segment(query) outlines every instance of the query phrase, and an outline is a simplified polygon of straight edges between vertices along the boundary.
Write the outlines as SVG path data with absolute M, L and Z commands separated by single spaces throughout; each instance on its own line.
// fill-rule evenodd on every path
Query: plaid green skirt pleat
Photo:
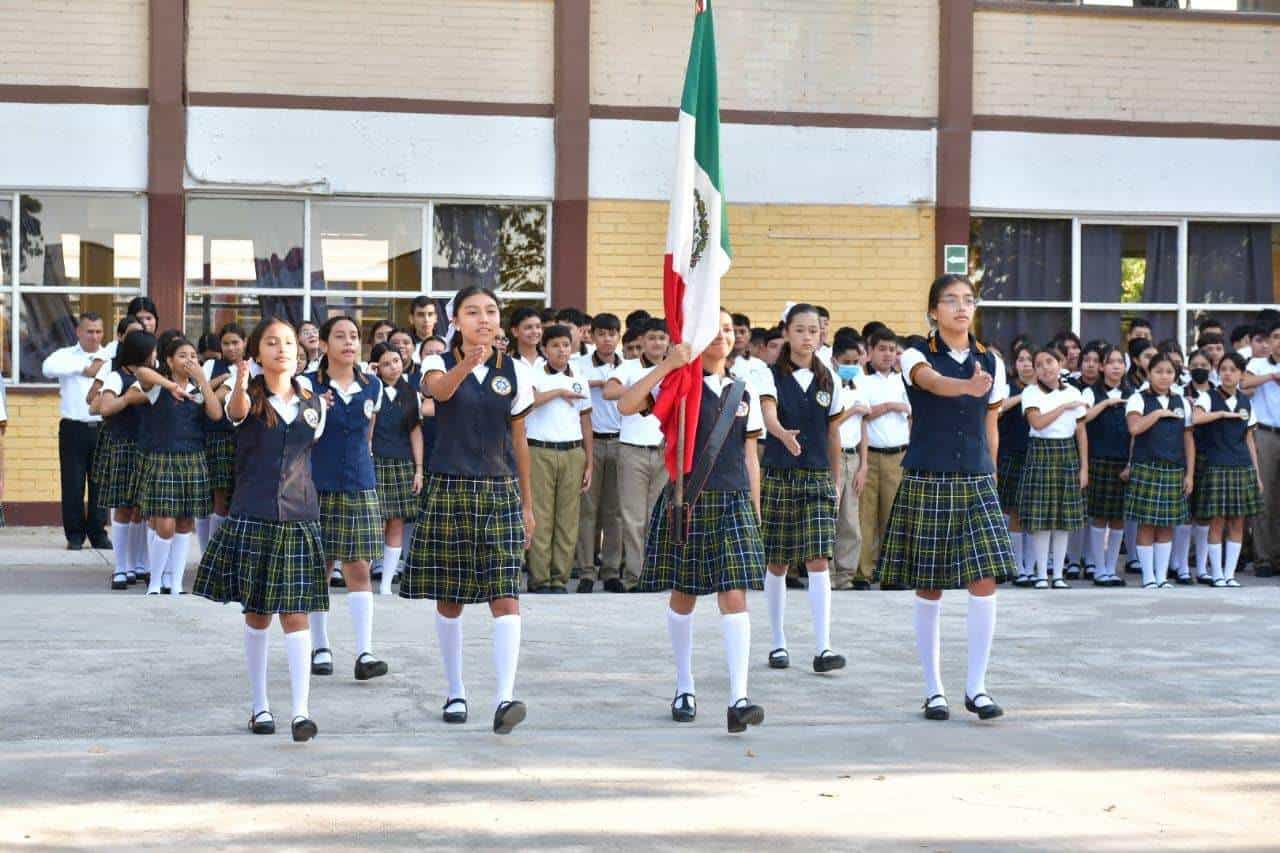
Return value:
M 647 533 L 644 567 L 637 586 L 643 593 L 674 589 L 688 595 L 701 595 L 738 589 L 763 589 L 765 560 L 759 522 L 748 491 L 702 491 L 694 504 L 685 545 L 676 545 L 672 539 L 669 510 L 672 493 L 669 486 L 661 495 L 652 512 Z
M 1132 466 L 1130 478 L 1126 491 L 1125 508 L 1125 519 L 1157 527 L 1173 527 L 1186 522 L 1188 517 L 1187 501 L 1183 493 L 1183 479 L 1186 471 L 1182 465 L 1158 462 L 1139 462 Z
M 415 467 L 412 460 L 375 456 L 374 461 L 378 497 L 382 520 L 397 519 L 415 519 L 419 509 L 419 496 L 414 494 L 412 489 Z
M 327 560 L 347 562 L 363 560 L 371 561 L 381 555 L 383 547 L 382 522 L 376 489 L 347 492 L 319 492 L 321 536 Z
M 176 453 L 143 453 L 138 490 L 138 504 L 146 517 L 198 518 L 211 513 L 211 493 L 204 450 Z
M 1192 493 L 1187 497 L 1187 505 L 1189 517 L 1195 519 L 1202 518 L 1196 513 L 1201 501 L 1200 493 L 1205 483 L 1205 478 L 1203 474 L 1208 466 L 1207 458 L 1200 451 L 1198 445 L 1195 460 L 1195 475 L 1193 481 Z
M 193 593 L 220 603 L 238 602 L 246 613 L 269 614 L 328 611 L 329 603 L 326 561 L 318 522 L 314 520 L 278 522 L 232 515 L 226 520 L 212 537 L 198 567 Z
M 424 487 L 425 496 L 409 548 L 399 593 L 401 597 L 461 603 L 484 603 L 499 598 L 519 596 L 524 549 L 524 530 L 519 488 L 514 477 L 465 477 L 430 473 Z
M 1048 439 L 1032 437 L 1029 444 L 1018 495 L 1018 508 L 1021 525 L 1025 532 L 1076 530 L 1084 524 L 1084 497 L 1079 484 L 1080 462 L 1075 439 Z
M 1006 579 L 1016 575 L 1010 537 L 1000 507 L 994 479 L 991 475 L 905 471 L 889 516 L 876 573 L 879 583 L 899 583 L 918 589 L 954 589 L 985 578 Z
M 92 476 L 98 487 L 97 493 L 99 505 L 107 509 L 119 507 L 123 508 L 136 506 L 138 502 L 138 490 L 142 464 L 142 457 L 134 441 L 114 434 L 106 428 L 100 432 L 94 456 Z
M 816 558 L 833 556 L 836 524 L 836 497 L 831 472 L 825 469 L 763 468 L 761 501 L 763 538 L 767 564 L 791 565 Z
M 1203 469 L 1198 469 L 1196 477 L 1197 487 L 1193 495 L 1196 518 L 1202 520 L 1221 517 L 1246 517 L 1261 513 L 1263 505 L 1258 487 L 1256 471 L 1251 467 L 1207 466 Z M 1273 486 L 1280 489 L 1280 483 Z
M 1126 485 L 1119 475 L 1128 464 L 1126 460 L 1091 457 L 1089 461 L 1089 483 L 1086 493 L 1086 515 L 1096 521 L 1124 518 Z
M 1026 457 L 1025 453 L 1011 453 L 999 456 L 997 468 L 997 486 L 998 496 L 1003 510 L 1007 513 L 1018 510 L 1018 496 Z
M 236 442 L 234 433 L 211 432 L 205 434 L 205 452 L 209 473 L 211 488 L 225 490 L 229 496 L 234 487 Z

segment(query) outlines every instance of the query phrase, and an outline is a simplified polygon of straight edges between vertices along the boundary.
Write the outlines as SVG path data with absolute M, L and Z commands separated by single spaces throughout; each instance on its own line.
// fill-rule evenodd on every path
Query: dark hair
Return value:
M 319 336 L 321 340 L 327 342 L 333 330 L 337 324 L 344 321 L 352 324 L 359 332 L 359 325 L 352 317 L 342 314 L 330 316 L 319 328 Z M 320 358 L 317 370 L 317 378 L 322 383 L 328 381 L 328 351 Z M 353 370 L 356 381 L 361 385 L 366 384 L 368 380 L 359 369 Z M 376 323 L 374 328 L 379 327 Z
M 1017 375 L 1016 363 L 1021 353 L 1025 351 L 1031 358 L 1034 369 L 1035 348 L 1024 340 L 1020 340 L 1012 344 L 1007 363 L 1010 382 L 1018 382 L 1019 388 L 1023 387 L 1020 380 Z
M 221 327 L 217 334 L 217 339 L 220 343 L 222 338 L 229 334 L 234 334 L 247 341 L 247 335 L 242 326 L 235 322 L 228 322 Z
M 863 325 L 861 332 L 862 337 L 869 340 L 872 335 L 877 329 L 888 329 L 886 324 L 877 320 L 872 320 Z
M 1033 365 L 1038 356 L 1043 354 L 1050 356 L 1061 365 L 1063 357 L 1058 341 L 1054 341 L 1039 348 L 1034 351 L 1032 356 L 1033 360 Z M 1035 378 L 1036 384 L 1046 393 L 1061 389 L 1063 385 L 1060 373 L 1055 387 L 1046 386 L 1040 379 L 1038 375 Z
M 126 308 L 126 313 L 135 316 L 141 311 L 145 311 L 149 313 L 159 321 L 159 313 L 155 303 L 152 299 L 146 296 L 137 296 L 130 300 Z
M 182 334 L 173 329 L 175 333 L 162 341 L 161 348 L 161 357 L 159 361 L 159 372 L 167 378 L 173 378 L 171 369 L 168 363 L 168 359 L 175 355 L 182 347 L 189 346 L 195 349 L 195 345 Z
M 102 322 L 102 318 L 100 314 L 90 311 L 80 312 L 78 317 L 77 324 L 84 321 L 97 322 Z
M 1177 353 L 1180 357 L 1184 355 L 1182 348 L 1175 339 L 1170 338 L 1162 341 L 1157 345 L 1158 350 L 1166 354 Z
M 1197 322 L 1197 331 L 1203 333 L 1206 328 L 1212 327 L 1223 328 L 1223 323 L 1214 317 L 1206 317 Z
M 410 306 L 411 312 L 420 308 L 435 305 L 434 299 L 428 295 L 423 294 L 416 297 L 411 301 Z
M 211 332 L 207 332 L 199 336 L 196 346 L 198 351 L 202 353 L 208 351 L 215 352 L 221 354 L 221 347 L 219 339 L 217 335 Z
M 584 325 L 590 322 L 586 314 L 579 309 L 572 307 L 567 307 L 559 310 L 556 314 L 556 322 L 563 324 L 572 324 L 576 326 Z
M 135 331 L 127 334 L 121 341 L 117 348 L 117 352 L 112 364 L 112 369 L 118 371 L 126 367 L 146 366 L 150 367 L 150 360 L 156 350 L 157 342 L 154 336 L 144 331 Z
M 841 335 L 837 334 L 833 340 L 832 349 L 832 357 L 835 358 L 851 350 L 864 349 L 864 343 L 861 337 L 855 334 L 851 335 Z
M 1163 351 L 1159 351 L 1150 361 L 1147 368 L 1147 373 L 1148 381 L 1150 381 L 1150 377 L 1155 367 L 1162 363 L 1168 363 L 1174 371 L 1176 382 L 1178 375 L 1178 367 L 1171 358 L 1169 352 Z
M 136 316 L 131 314 L 126 314 L 116 323 L 116 334 L 117 338 L 121 338 L 126 332 L 130 324 L 136 323 L 141 325 Z
M 1149 331 L 1153 328 L 1150 320 L 1145 317 L 1135 317 L 1130 322 L 1130 332 L 1134 328 L 1140 327 L 1148 329 Z
M 624 346 L 633 342 L 642 336 L 642 332 L 638 327 L 633 326 L 628 328 L 623 334 L 622 338 L 622 342 Z
M 898 339 L 892 330 L 883 324 L 881 324 L 871 331 L 870 335 L 864 336 L 867 342 L 868 349 L 873 349 L 883 342 L 893 342 L 896 346 Z
M 1219 364 L 1219 370 L 1223 362 L 1229 362 L 1242 372 L 1246 371 L 1247 365 L 1246 359 L 1240 354 L 1235 352 L 1225 353 Z
M 1196 342 L 1197 349 L 1212 345 L 1221 345 L 1225 346 L 1225 340 L 1222 334 L 1210 332 L 1200 334 Z
M 962 284 L 967 286 L 975 297 L 977 296 L 977 289 L 971 280 L 965 276 L 957 274 L 945 274 L 933 280 L 928 293 L 928 310 L 936 309 L 942 294 L 946 289 L 955 284 Z
M 1186 358 L 1187 365 L 1189 366 L 1191 361 L 1195 360 L 1197 358 L 1201 358 L 1213 365 L 1207 354 L 1202 350 L 1197 348 L 1189 352 Z
M 401 327 L 395 327 L 389 334 L 387 339 L 388 341 L 393 337 L 397 335 L 402 335 L 410 338 L 410 342 L 414 342 L 414 336 L 411 330 Z
M 751 330 L 750 343 L 754 345 L 759 345 L 764 343 L 767 337 L 767 330 L 762 327 L 753 327 Z
M 766 345 L 771 342 L 782 338 L 782 330 L 777 327 L 770 329 L 765 333 L 764 341 Z
M 820 319 L 830 319 L 830 312 L 825 306 L 819 305 L 815 305 L 814 308 Z
M 1077 347 L 1083 350 L 1083 346 L 1080 338 L 1074 333 L 1068 330 L 1064 330 L 1057 333 L 1054 337 L 1055 342 L 1062 345 L 1069 341 L 1075 343 Z M 1065 349 L 1062 351 L 1065 353 Z
M 1255 330 L 1253 324 L 1242 324 L 1233 328 L 1230 333 L 1230 340 L 1232 344 L 1239 340 L 1243 339 L 1248 340 L 1252 338 Z
M 456 317 L 462 305 L 469 299 L 478 295 L 488 296 L 498 307 L 502 304 L 497 295 L 492 289 L 482 285 L 469 285 L 456 293 L 450 303 L 451 314 Z M 451 348 L 456 357 L 461 351 L 463 343 L 463 338 L 460 329 L 452 337 Z M 502 352 L 495 347 L 495 366 L 502 366 Z
M 814 375 L 814 381 L 818 389 L 830 393 L 834 388 L 834 380 L 830 372 L 816 354 L 812 355 L 810 368 Z M 774 367 L 783 375 L 791 375 L 795 368 L 792 362 L 790 345 L 789 341 L 784 340 Z M 819 316 L 817 307 L 808 303 L 797 303 L 787 311 L 783 324 L 784 329 L 789 327 L 799 315 L 812 313 Z
M 1278 329 L 1280 329 L 1280 319 L 1275 319 L 1265 326 L 1266 335 L 1269 336 L 1274 333 Z
M 628 313 L 625 318 L 625 325 L 628 330 L 651 318 L 652 315 L 647 311 L 643 309 L 637 309 Z
M 393 387 L 397 390 L 397 401 L 408 400 L 413 400 L 414 406 L 405 407 L 403 402 L 399 402 L 400 408 L 404 410 L 404 417 L 401 424 L 405 431 L 411 431 L 412 427 L 418 423 L 416 392 L 406 378 L 408 373 L 407 366 L 403 366 L 401 375 Z M 370 353 L 369 362 L 371 366 L 377 365 L 383 355 L 389 352 L 401 357 L 400 350 L 388 342 L 381 342 L 374 345 Z M 400 395 L 410 395 L 407 398 Z
M 168 377 L 168 370 L 164 355 L 167 353 L 169 344 L 173 339 L 183 337 L 182 332 L 176 329 L 166 329 L 157 336 L 157 370 L 163 375 Z
M 664 318 L 655 317 L 651 317 L 646 320 L 641 328 L 641 334 L 647 334 L 653 332 L 659 332 L 666 335 L 669 335 L 668 327 Z
M 749 316 L 743 313 L 732 313 L 731 316 L 732 325 L 736 327 L 751 327 L 751 322 Z
M 554 308 L 546 307 L 537 312 L 543 325 L 550 325 L 556 323 L 556 312 Z
M 371 345 L 375 344 L 374 339 L 378 331 L 384 327 L 389 327 L 393 332 L 397 328 L 394 322 L 387 319 L 382 319 L 373 323 L 369 330 L 367 343 Z
M 273 407 L 268 404 L 268 394 L 264 375 L 250 378 L 246 389 L 250 400 L 250 414 L 263 420 L 269 428 L 277 424 L 277 416 Z M 264 316 L 250 334 L 246 344 L 246 356 L 255 360 L 259 359 L 259 352 L 262 339 L 269 328 L 276 325 L 284 325 L 296 334 L 297 331 L 291 322 L 281 316 Z M 295 392 L 304 400 L 311 398 L 311 392 L 294 381 Z
M 617 315 L 605 312 L 596 314 L 591 321 L 591 325 L 592 331 L 601 330 L 621 331 L 621 323 Z
M 511 333 L 507 348 L 508 354 L 517 355 L 519 345 L 516 333 L 519 326 L 529 319 L 537 317 L 542 323 L 540 311 L 528 306 L 519 306 L 512 311 L 503 329 Z
M 544 346 L 550 341 L 559 338 L 564 338 L 572 340 L 572 333 L 569 325 L 559 324 L 555 324 L 543 329 L 542 342 Z

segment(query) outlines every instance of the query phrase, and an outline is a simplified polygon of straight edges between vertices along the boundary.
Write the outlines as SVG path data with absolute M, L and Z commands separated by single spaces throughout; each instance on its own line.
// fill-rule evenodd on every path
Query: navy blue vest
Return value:
M 142 407 L 148 405 L 144 403 L 137 405 L 129 405 L 115 415 L 104 419 L 104 431 L 113 437 L 128 441 L 137 442 L 139 435 L 139 429 L 142 418 Z M 121 378 L 122 382 L 121 397 L 139 380 L 130 373 L 119 370 L 115 371 Z
M 312 470 L 316 488 L 326 492 L 351 492 L 376 489 L 376 479 L 369 444 L 369 426 L 383 386 L 377 377 L 357 374 L 357 382 L 361 381 L 361 389 L 347 403 L 328 381 L 320 382 L 318 373 L 306 374 L 318 396 L 322 396 L 332 390 L 332 403 L 326 412 L 326 424 L 324 432 L 311 454 Z
M 1133 455 L 1133 462 L 1160 462 L 1185 465 L 1186 459 L 1184 447 L 1184 421 L 1172 418 L 1161 418 L 1150 429 L 1134 438 Z M 1148 415 L 1161 407 L 1156 394 L 1150 391 L 1140 392 L 1144 404 L 1143 415 Z M 1186 404 L 1182 397 L 1170 393 L 1168 410 L 1185 410 Z
M 1016 454 L 1022 454 L 1026 451 L 1029 440 L 1029 424 L 1020 406 L 1015 406 L 1000 415 L 998 423 L 999 446 L 998 453 L 1001 458 Z M 1010 396 L 1016 396 L 1022 392 L 1023 387 L 1015 381 L 1010 388 Z
M 322 407 L 321 399 L 314 393 L 308 401 L 300 398 L 298 415 L 289 425 L 275 413 L 275 426 L 268 426 L 266 419 L 250 414 L 236 430 L 235 486 L 230 510 L 233 515 L 273 521 L 305 521 L 319 519 L 318 497 L 312 476 L 311 459 L 315 425 L 319 423 Z
M 434 473 L 467 477 L 515 477 L 516 471 L 510 424 L 512 398 L 517 392 L 516 368 L 512 356 L 496 352 L 485 365 L 489 368 L 483 384 L 470 372 L 447 401 L 435 400 L 437 436 L 431 453 L 429 470 Z M 442 355 L 446 371 L 454 367 L 456 360 L 452 351 Z
M 828 435 L 830 395 L 839 391 L 833 380 L 833 391 L 820 391 L 815 374 L 807 390 L 801 388 L 793 375 L 783 373 L 775 364 L 771 369 L 776 392 L 777 417 L 783 428 L 799 430 L 797 438 L 801 448 L 800 456 L 793 456 L 780 441 L 771 441 L 766 444 L 762 465 L 772 468 L 829 469 Z
M 205 432 L 213 434 L 234 432 L 234 428 L 224 411 L 224 417 L 216 421 L 210 420 L 206 416 L 204 426 Z M 220 358 L 214 360 L 209 379 L 213 380 L 219 376 L 230 373 L 230 364 Z M 242 368 L 247 368 L 248 362 L 242 362 Z
M 410 432 L 420 423 L 417 394 L 401 385 L 397 391 L 396 399 L 392 402 L 384 392 L 381 410 L 378 414 L 373 435 L 373 454 L 378 457 L 408 460 L 413 460 Z
M 752 394 L 745 390 L 732 425 L 716 459 L 704 488 L 711 491 L 748 491 L 750 487 L 745 464 L 745 447 L 749 406 Z M 704 385 L 701 395 L 698 424 L 695 440 L 694 459 L 698 460 L 705 454 L 707 445 L 720 413 L 720 406 L 723 396 L 718 396 Z M 732 386 L 726 384 L 720 394 L 725 395 Z
M 1198 449 L 1203 452 L 1209 465 L 1228 467 L 1252 467 L 1252 459 L 1245 439 L 1249 428 L 1247 419 L 1235 419 L 1229 418 L 1211 422 L 1198 428 L 1196 439 Z M 1218 388 L 1208 393 L 1212 412 L 1229 411 L 1224 395 Z M 1250 399 L 1237 390 L 1236 399 L 1236 411 L 1248 414 L 1252 412 Z
M 1119 405 L 1104 409 L 1102 413 L 1087 424 L 1086 429 L 1090 456 L 1094 458 L 1114 460 L 1129 460 L 1130 439 L 1124 405 Z M 1095 405 L 1107 399 L 1109 390 L 1104 381 L 1092 386 Z M 1119 388 L 1126 399 L 1133 391 L 1123 380 Z
M 986 419 L 991 392 L 984 396 L 941 397 L 925 391 L 915 384 L 908 384 L 908 395 L 912 410 L 909 446 L 902 462 L 903 469 L 936 473 L 991 474 L 994 470 L 986 435 Z M 916 349 L 924 355 L 929 366 L 944 377 L 961 380 L 971 379 L 978 361 L 989 375 L 995 376 L 995 356 L 970 338 L 970 356 L 963 364 L 957 363 L 938 341 L 935 334 Z
M 203 451 L 204 443 L 203 433 L 204 403 L 193 400 L 178 400 L 168 391 L 161 387 L 157 401 L 150 405 L 147 417 L 146 444 L 145 450 L 157 453 L 186 453 Z

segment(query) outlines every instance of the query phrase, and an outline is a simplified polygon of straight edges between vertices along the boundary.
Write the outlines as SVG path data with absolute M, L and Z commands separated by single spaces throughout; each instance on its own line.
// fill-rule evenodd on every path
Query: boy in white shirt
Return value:
M 620 575 L 622 563 L 622 545 L 619 500 L 619 460 L 621 421 L 616 402 L 604 399 L 604 384 L 621 368 L 622 360 L 618 352 L 621 326 L 618 316 L 610 313 L 601 313 L 592 318 L 591 336 L 595 351 L 574 361 L 574 371 L 588 382 L 591 398 L 591 427 L 593 442 L 593 474 L 589 487 L 582 495 L 576 561 L 579 572 L 578 593 L 593 592 L 597 573 L 595 558 L 598 545 L 601 561 L 599 575 L 603 579 L 605 591 L 624 592 Z
M 880 550 L 880 541 L 902 478 L 901 464 L 909 441 L 911 409 L 902 375 L 895 370 L 898 358 L 898 341 L 892 330 L 885 327 L 874 329 L 867 339 L 871 369 L 858 381 L 858 389 L 870 409 L 864 420 L 866 432 L 865 483 L 859 500 L 862 541 L 860 575 L 865 578 L 874 576 Z
M 864 416 L 871 411 L 856 385 L 861 373 L 859 362 L 863 355 L 861 340 L 837 337 L 833 349 L 834 368 L 840 380 L 842 408 L 856 412 L 840 425 L 842 451 L 834 561 L 831 580 L 833 590 L 853 589 L 870 590 L 872 577 L 861 572 L 862 533 L 861 528 L 859 498 L 866 481 L 867 446 Z

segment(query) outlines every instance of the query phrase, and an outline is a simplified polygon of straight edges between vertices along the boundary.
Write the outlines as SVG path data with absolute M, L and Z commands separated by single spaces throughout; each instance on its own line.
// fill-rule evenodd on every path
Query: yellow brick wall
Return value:
M 4 504 L 28 502 L 55 502 L 60 500 L 60 483 L 58 449 L 59 400 L 56 394 L 38 396 L 10 391 L 7 396 L 8 428 L 3 440 L 5 456 L 5 479 Z
M 934 214 L 933 208 L 784 205 L 731 205 L 728 212 L 734 255 L 733 267 L 724 281 L 722 299 L 727 309 L 747 313 L 755 325 L 767 327 L 778 320 L 786 301 L 812 301 L 829 307 L 833 328 L 844 324 L 859 327 L 871 319 L 882 320 L 899 333 L 924 332 L 925 297 L 933 276 Z M 588 312 L 610 311 L 621 316 L 640 307 L 661 314 L 662 267 L 668 205 L 664 202 L 609 201 L 591 200 L 588 215 Z
M 4 43 L 0 48 L 0 83 L 15 85 L 67 85 L 100 87 L 143 88 L 148 85 L 148 0 L 81 0 L 54 2 L 47 0 L 0 0 L 0 28 Z
M 342 0 L 191 0 L 189 18 L 190 46 L 188 77 L 190 90 L 341 96 L 374 96 L 549 104 L 553 99 L 553 1 L 547 0 L 383 0 L 377 3 L 355 3 Z
M 721 107 L 728 109 L 873 113 L 923 117 L 937 113 L 938 0 L 737 0 L 715 8 Z M 594 104 L 637 106 L 677 105 L 688 55 L 692 16 L 690 0 L 591 0 L 591 97 Z
M 1215 122 L 1264 125 L 1280 124 L 1280 24 L 1264 26 L 1253 23 L 1205 23 L 1192 17 L 1168 16 L 1168 20 L 1132 19 L 1053 14 L 980 12 L 975 19 L 974 105 L 977 114 L 1015 115 L 1172 122 Z

